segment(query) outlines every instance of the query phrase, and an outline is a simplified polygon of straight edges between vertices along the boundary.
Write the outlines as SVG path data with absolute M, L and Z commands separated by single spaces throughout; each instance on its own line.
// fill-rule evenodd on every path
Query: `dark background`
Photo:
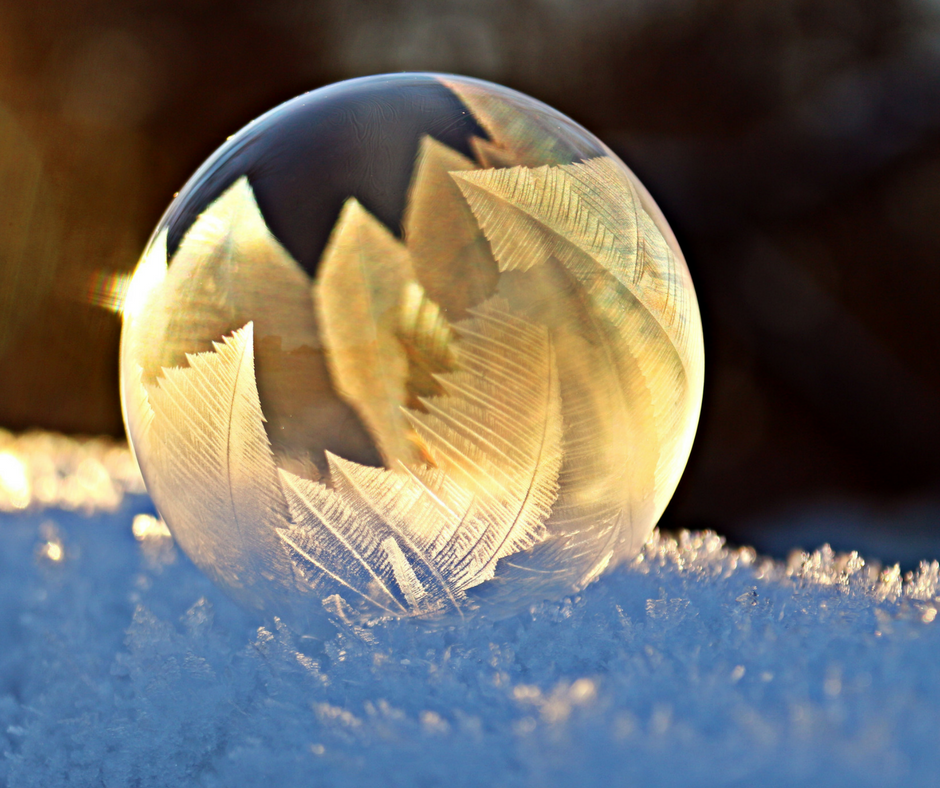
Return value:
M 436 0 L 369 3 L 354 0 L 174 1 L 81 0 L 53 3 L 0 0 L 0 425 L 17 430 L 38 427 L 69 432 L 123 434 L 116 386 L 119 318 L 92 302 L 111 273 L 130 271 L 160 214 L 191 173 L 230 134 L 277 103 L 332 81 L 384 71 L 437 70 L 482 77 L 519 89 L 556 107 L 599 135 L 633 167 L 663 208 L 685 251 L 702 306 L 708 362 L 703 420 L 688 470 L 663 524 L 671 528 L 710 528 L 774 554 L 827 542 L 892 561 L 940 557 L 940 133 L 940 4 L 934 0 Z

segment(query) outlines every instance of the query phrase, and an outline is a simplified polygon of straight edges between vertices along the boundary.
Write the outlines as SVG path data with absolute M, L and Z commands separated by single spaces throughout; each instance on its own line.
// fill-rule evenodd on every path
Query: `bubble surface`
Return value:
M 281 105 L 232 136 L 187 183 L 158 225 L 127 291 L 121 354 L 122 399 L 128 431 L 148 489 L 177 542 L 196 564 L 244 604 L 311 625 L 330 617 L 361 622 L 392 615 L 448 622 L 480 612 L 497 617 L 581 588 L 606 569 L 637 553 L 667 505 L 687 460 L 700 410 L 703 368 L 701 324 L 694 290 L 680 249 L 656 205 L 629 169 L 593 135 L 542 103 L 494 84 L 448 75 L 404 74 L 352 80 L 317 90 Z

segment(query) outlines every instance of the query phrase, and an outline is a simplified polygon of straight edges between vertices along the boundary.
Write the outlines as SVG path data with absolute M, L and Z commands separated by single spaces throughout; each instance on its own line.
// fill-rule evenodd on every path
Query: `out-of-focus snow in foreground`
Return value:
M 940 770 L 940 621 L 940 565 L 926 564 L 909 576 L 825 549 L 780 563 L 726 548 L 715 534 L 684 534 L 676 541 L 655 535 L 637 561 L 602 578 L 577 597 L 539 605 L 514 618 L 431 631 L 406 620 L 359 629 L 337 620 L 337 634 L 325 642 L 299 636 L 280 623 L 254 620 L 222 595 L 178 550 L 143 496 L 129 495 L 112 512 L 88 516 L 58 508 L 0 514 L 0 786 L 448 786 L 758 785 L 763 786 L 928 785 Z

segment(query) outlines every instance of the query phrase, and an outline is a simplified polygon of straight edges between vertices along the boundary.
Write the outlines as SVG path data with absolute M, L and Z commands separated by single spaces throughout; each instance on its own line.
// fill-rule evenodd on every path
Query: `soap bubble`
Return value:
M 479 80 L 429 74 L 405 74 L 350 80 L 295 98 L 253 122 L 227 141 L 191 179 L 162 218 L 131 281 L 123 308 L 122 397 L 129 435 L 151 495 L 180 547 L 221 586 L 243 603 L 315 628 L 329 618 L 361 623 L 392 615 L 449 623 L 479 612 L 496 617 L 578 589 L 640 549 L 670 499 L 689 454 L 700 409 L 703 368 L 701 325 L 694 290 L 673 234 L 642 184 L 602 142 L 559 113 L 524 95 Z

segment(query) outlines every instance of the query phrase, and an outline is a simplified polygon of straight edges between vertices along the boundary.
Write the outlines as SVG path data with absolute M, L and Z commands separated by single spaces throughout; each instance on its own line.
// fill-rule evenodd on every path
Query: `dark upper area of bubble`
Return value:
M 312 276 L 344 201 L 351 195 L 394 232 L 399 234 L 409 182 L 420 139 L 426 134 L 471 158 L 470 137 L 489 137 L 452 91 L 428 74 L 365 78 L 306 94 L 283 104 L 246 127 L 217 152 L 186 186 L 164 220 L 169 225 L 168 250 L 171 257 L 194 220 L 239 177 L 246 174 L 269 228 L 305 270 Z

